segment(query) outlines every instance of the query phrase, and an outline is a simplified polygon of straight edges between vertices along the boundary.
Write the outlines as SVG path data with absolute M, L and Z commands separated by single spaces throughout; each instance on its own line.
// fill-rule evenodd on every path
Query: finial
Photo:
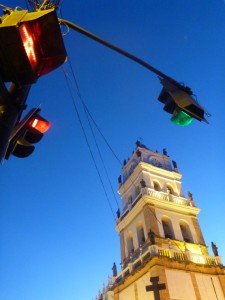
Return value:
M 113 277 L 117 276 L 117 268 L 115 263 L 114 261 L 112 269 L 113 273 Z
M 140 158 L 141 156 L 141 151 L 138 149 L 136 152 L 137 157 Z
M 141 146 L 141 143 L 138 139 L 136 142 L 136 146 L 139 147 Z
M 189 200 L 193 200 L 193 196 L 191 192 L 188 192 L 188 198 Z
M 212 250 L 214 254 L 214 256 L 219 256 L 218 252 L 218 248 L 215 243 L 211 242 Z
M 146 187 L 146 183 L 144 179 L 141 179 L 140 183 L 142 188 L 145 188 Z
M 173 159 L 172 162 L 174 169 L 177 169 L 177 164 Z
M 167 152 L 166 148 L 163 148 L 163 154 L 167 156 L 168 156 L 167 153 Z

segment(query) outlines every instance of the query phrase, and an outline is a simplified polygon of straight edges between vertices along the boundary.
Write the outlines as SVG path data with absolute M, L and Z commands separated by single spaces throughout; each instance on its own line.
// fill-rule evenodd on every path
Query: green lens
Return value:
M 177 115 L 172 117 L 171 120 L 171 121 L 177 125 L 182 126 L 186 126 L 192 123 L 194 119 L 195 118 L 193 118 L 189 115 L 183 111 L 180 111 Z

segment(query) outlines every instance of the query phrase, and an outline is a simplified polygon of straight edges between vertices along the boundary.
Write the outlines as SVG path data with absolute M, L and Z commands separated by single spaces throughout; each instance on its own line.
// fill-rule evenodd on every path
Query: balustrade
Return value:
M 160 247 L 156 245 L 150 245 L 152 246 L 147 246 L 142 249 L 140 247 L 139 256 L 135 256 L 136 259 L 131 259 L 121 272 L 115 277 L 113 277 L 112 282 L 113 285 L 118 284 L 116 283 L 120 282 L 125 279 L 126 276 L 134 271 L 141 266 L 143 262 L 144 262 L 148 259 L 155 256 L 162 257 L 166 257 L 176 261 L 185 261 L 194 263 L 198 264 L 211 265 L 213 266 L 222 264 L 221 261 L 221 257 L 214 257 L 206 255 L 196 254 L 192 253 L 189 251 L 177 251 L 173 249 L 167 249 Z

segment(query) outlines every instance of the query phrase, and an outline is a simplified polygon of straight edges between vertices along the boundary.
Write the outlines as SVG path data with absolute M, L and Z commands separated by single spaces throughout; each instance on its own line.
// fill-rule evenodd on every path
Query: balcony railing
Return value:
M 187 200 L 186 198 L 178 196 L 176 196 L 172 194 L 159 191 L 154 190 L 149 188 L 143 188 L 141 189 L 142 195 L 148 195 L 155 199 L 164 200 L 162 201 L 167 201 L 182 205 L 191 206 L 195 206 L 195 205 L 194 201 Z
M 156 245 L 151 245 L 139 250 L 139 256 L 135 255 L 135 259 L 130 259 L 130 261 L 125 267 L 117 276 L 112 278 L 111 285 L 111 289 L 115 285 L 123 281 L 128 275 L 133 273 L 137 269 L 145 262 L 151 258 L 156 256 L 161 257 L 166 257 L 172 260 L 182 262 L 182 261 L 205 265 L 212 266 L 222 265 L 221 257 L 214 257 L 206 255 L 196 254 L 192 253 L 189 251 L 179 251 L 172 249 L 167 249 L 160 247 Z
M 144 195 L 148 195 L 153 198 L 156 199 L 163 201 L 171 202 L 182 205 L 186 206 L 190 206 L 195 207 L 195 203 L 193 200 L 189 200 L 185 198 L 177 196 L 170 194 L 164 192 L 156 191 L 152 189 L 145 187 L 146 188 L 141 188 L 141 192 L 137 195 L 135 199 L 129 203 L 126 204 L 123 208 L 123 213 L 118 221 L 118 222 L 122 220 L 129 212 L 139 201 Z

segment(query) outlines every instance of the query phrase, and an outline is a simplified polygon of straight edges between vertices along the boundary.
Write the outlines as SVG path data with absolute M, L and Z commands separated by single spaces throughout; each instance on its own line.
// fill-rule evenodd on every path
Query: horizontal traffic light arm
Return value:
M 60 24 L 64 24 L 70 28 L 90 38 L 111 49 L 128 58 L 156 74 L 159 78 L 164 87 L 163 93 L 168 95 L 176 89 L 176 92 L 171 99 L 173 98 L 173 104 L 178 110 L 171 106 L 165 109 L 166 111 L 176 115 L 180 110 L 184 113 L 187 113 L 187 117 L 190 118 L 192 117 L 200 121 L 204 121 L 208 123 L 208 122 L 204 117 L 205 110 L 195 101 L 193 97 L 193 93 L 189 87 L 182 85 L 172 78 L 163 73 L 146 62 L 130 53 L 116 46 L 101 38 L 81 27 L 67 20 L 63 19 L 59 19 Z M 184 117 L 182 114 L 182 121 L 184 121 Z M 185 119 L 185 125 L 187 125 L 187 121 Z M 163 103 L 165 101 L 159 100 Z
M 115 51 L 128 58 L 132 60 L 154 73 L 160 77 L 165 79 L 170 82 L 174 85 L 178 87 L 180 89 L 192 94 L 192 93 L 189 87 L 186 87 L 180 84 L 175 80 L 152 66 L 146 62 L 130 53 L 112 44 L 96 35 L 77 25 L 67 20 L 59 18 L 59 23 L 64 24 L 70 28 L 92 39 Z

